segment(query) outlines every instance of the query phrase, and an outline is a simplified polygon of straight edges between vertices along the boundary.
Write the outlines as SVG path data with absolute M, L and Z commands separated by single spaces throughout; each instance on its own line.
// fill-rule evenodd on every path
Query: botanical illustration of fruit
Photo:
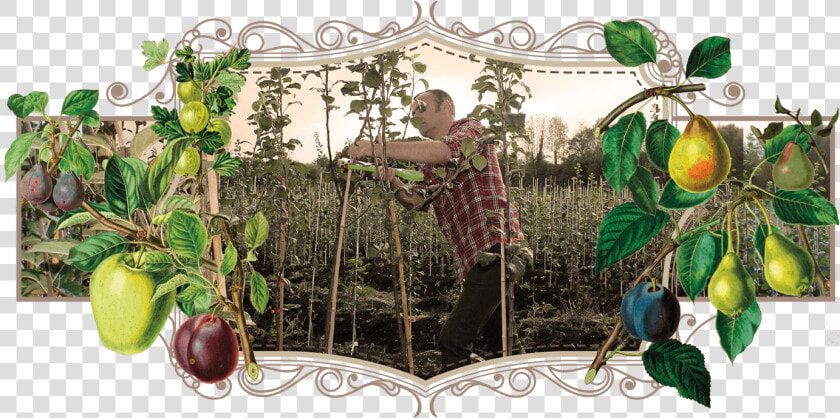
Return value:
M 241 351 L 248 376 L 255 381 L 261 372 L 254 354 L 248 309 L 265 314 L 271 298 L 276 299 L 277 331 L 282 348 L 284 310 L 297 308 L 283 303 L 286 280 L 282 273 L 274 278 L 275 295 L 256 264 L 269 236 L 269 223 L 261 210 L 246 214 L 220 212 L 210 192 L 220 176 L 235 177 L 244 163 L 228 151 L 232 134 L 227 118 L 246 79 L 238 72 L 250 68 L 250 51 L 233 47 L 211 60 L 201 60 L 188 45 L 171 53 L 167 40 L 142 43 L 146 70 L 175 63 L 180 108 L 151 107 L 154 123 L 136 136 L 132 147 L 110 152 L 108 160 L 95 157 L 84 137 L 101 126 L 97 90 L 73 90 L 65 97 L 59 118 L 48 117 L 46 93 L 12 94 L 7 104 L 19 119 L 40 113 L 45 123 L 18 136 L 5 156 L 6 181 L 21 170 L 20 192 L 33 212 L 37 208 L 46 241 L 66 252 L 66 269 L 90 273 L 90 301 L 102 346 L 123 355 L 142 353 L 153 344 L 174 308 L 187 317 L 174 334 L 173 351 L 178 366 L 203 384 L 228 380 L 238 365 Z M 761 322 L 761 310 L 756 300 L 757 282 L 785 295 L 800 297 L 816 291 L 828 295 L 828 282 L 816 259 L 803 226 L 838 225 L 836 207 L 813 189 L 819 172 L 806 154 L 817 153 L 826 178 L 830 169 L 814 138 L 831 134 L 840 111 L 826 120 L 814 109 L 806 126 L 799 110 L 790 111 L 777 99 L 775 112 L 789 117 L 793 124 L 772 123 L 763 130 L 753 127 L 753 135 L 762 142 L 765 156 L 757 168 L 772 165 L 772 188 L 733 177 L 730 149 L 708 116 L 695 115 L 678 94 L 705 90 L 704 84 L 686 84 L 692 78 L 719 78 L 731 68 L 729 39 L 713 35 L 694 46 L 686 63 L 686 79 L 679 84 L 647 88 L 606 115 L 594 129 L 603 151 L 603 176 L 615 192 L 630 191 L 633 201 L 617 205 L 600 221 L 594 259 L 595 273 L 608 269 L 654 242 L 664 242 L 622 298 L 620 314 L 585 375 L 588 384 L 614 355 L 641 356 L 646 372 L 660 384 L 676 388 L 680 395 L 709 407 L 711 379 L 700 350 L 673 338 L 682 316 L 676 289 L 667 289 L 656 275 L 668 255 L 675 255 L 679 286 L 692 302 L 704 291 L 717 311 L 715 326 L 723 349 L 732 362 L 751 344 Z M 283 109 L 295 104 L 288 95 L 300 87 L 285 69 L 276 68 L 260 81 L 262 90 L 252 120 L 263 142 L 275 145 L 262 174 L 275 174 L 280 207 L 280 264 L 285 263 L 289 206 L 300 204 L 289 195 L 292 173 L 307 174 L 287 156 L 300 141 L 283 137 L 283 128 L 291 122 Z M 367 95 L 391 81 L 409 79 L 390 62 L 410 61 L 413 76 L 425 67 L 403 52 L 390 52 L 354 65 L 363 80 L 345 83 L 341 94 L 357 96 L 349 111 L 370 120 L 375 104 L 385 110 L 385 99 Z M 633 67 L 657 63 L 656 41 L 648 28 L 636 21 L 613 21 L 603 27 L 608 52 L 622 65 Z M 461 147 L 466 158 L 456 170 L 484 170 L 488 161 L 474 152 L 478 147 L 499 141 L 507 159 L 508 136 L 524 126 L 522 114 L 491 115 L 493 106 L 476 109 L 476 116 L 496 121 L 486 139 Z M 394 306 L 406 301 L 398 223 L 393 209 L 394 193 L 369 181 L 367 193 L 386 209 L 390 206 L 389 243 L 381 248 L 398 267 L 402 296 L 395 291 Z M 649 120 L 633 106 L 662 97 L 683 108 L 690 118 L 682 133 L 667 120 Z M 762 278 L 752 277 L 739 252 L 745 221 L 736 218 L 739 208 L 747 209 L 758 226 L 752 242 L 764 266 Z M 683 232 L 675 219 L 680 213 L 710 201 L 724 184 L 736 191 L 716 209 Z M 505 245 L 507 268 L 502 277 L 519 281 L 534 254 L 526 245 Z M 96 225 L 104 230 L 82 240 L 50 240 L 55 231 L 82 225 Z M 73 291 L 72 287 L 28 270 L 24 275 L 48 295 Z M 495 81 L 511 82 L 523 68 L 490 60 L 486 68 L 497 71 Z M 642 353 L 622 352 L 621 331 L 650 343 Z M 671 177 L 663 190 L 639 159 L 643 145 L 653 167 Z M 402 314 L 402 349 L 411 360 L 411 334 L 407 306 Z M 341 241 L 339 237 L 331 291 L 333 315 L 339 285 Z M 348 164 L 338 236 L 344 232 L 351 176 Z M 772 224 L 768 204 L 777 219 L 798 230 L 797 243 Z M 325 70 L 322 94 L 328 119 L 331 110 L 329 71 Z M 495 91 L 510 108 L 510 102 L 488 76 L 480 93 Z M 413 92 L 394 86 L 403 106 L 411 103 Z M 148 163 L 139 157 L 155 145 L 163 147 Z M 335 321 L 325 321 L 330 352 Z M 351 261 L 353 270 L 366 267 L 357 256 Z M 511 94 L 513 103 L 520 104 L 525 95 Z M 101 184 L 92 182 L 96 171 L 102 172 Z M 369 139 L 376 136 L 370 124 L 365 125 Z M 354 294 L 364 287 L 345 283 Z M 331 168 L 340 167 L 329 150 Z M 405 127 L 418 121 L 406 114 Z

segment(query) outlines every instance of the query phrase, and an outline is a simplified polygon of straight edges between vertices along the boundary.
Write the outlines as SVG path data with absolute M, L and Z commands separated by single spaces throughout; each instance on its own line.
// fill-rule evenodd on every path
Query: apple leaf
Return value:
M 220 267 L 220 271 L 222 275 L 226 275 L 233 271 L 238 259 L 238 254 L 236 248 L 230 243 L 228 243 L 225 250 L 222 262 Z
M 195 204 L 192 200 L 185 196 L 179 195 L 174 195 L 165 199 L 161 207 L 161 213 L 168 213 L 178 209 L 195 213 L 197 213 L 197 210 Z
M 645 143 L 647 155 L 652 164 L 658 169 L 662 171 L 668 172 L 670 154 L 674 146 L 680 135 L 680 131 L 666 120 L 662 119 L 652 122 L 648 129 L 645 138 Z
M 637 167 L 636 171 L 630 178 L 627 185 L 631 192 L 635 205 L 646 213 L 655 216 L 657 208 L 658 194 L 658 185 L 649 170 L 643 167 Z
M 49 97 L 47 93 L 37 91 L 33 91 L 28 94 L 25 99 L 25 107 L 32 110 L 37 111 L 42 114 L 46 114 L 46 107 L 49 102 Z
M 47 239 L 34 244 L 24 252 L 27 253 L 47 253 L 59 255 L 69 255 L 71 249 L 81 244 L 76 240 L 69 240 Z
M 604 33 L 607 49 L 610 55 L 622 65 L 634 67 L 646 63 L 655 63 L 656 51 L 656 41 L 650 30 L 638 22 L 628 21 L 629 22 L 611 21 L 604 25 Z
M 125 238 L 113 232 L 107 231 L 87 238 L 80 244 L 69 250 L 69 256 L 65 261 L 70 264 L 83 271 L 92 272 L 103 260 L 112 255 L 125 252 L 128 246 Z
M 78 225 L 81 225 L 96 219 L 94 216 L 87 212 L 80 212 L 70 216 L 59 223 L 55 228 L 56 231 L 65 228 Z M 121 217 L 111 212 L 99 212 L 102 216 L 108 219 L 117 219 Z
M 267 284 L 264 277 L 256 270 L 252 272 L 251 279 L 251 287 L 250 300 L 253 307 L 261 313 L 265 311 L 268 303 L 269 295 Z
M 670 219 L 670 215 L 664 211 L 658 210 L 655 217 L 643 212 L 632 201 L 618 206 L 606 215 L 599 228 L 598 242 L 596 248 L 596 273 L 608 266 L 632 254 L 650 241 Z
M 176 274 L 167 280 L 157 284 L 149 303 L 152 303 L 159 298 L 175 290 L 180 286 L 186 284 L 192 285 L 195 281 L 192 277 L 185 274 Z
M 9 98 L 7 102 L 7 106 L 17 117 L 23 119 L 25 118 L 34 111 L 34 107 L 31 102 L 32 101 L 27 101 L 27 97 L 19 94 L 12 94 Z
M 137 178 L 135 170 L 127 163 L 123 162 L 119 156 L 114 154 L 107 164 L 105 171 L 105 195 L 106 201 L 112 212 L 122 217 L 131 217 L 138 206 L 140 198 L 137 192 L 137 184 L 140 180 Z
M 705 365 L 705 359 L 701 351 L 696 347 L 689 344 L 684 344 L 674 339 L 670 339 L 660 343 L 653 343 L 642 355 L 643 363 L 648 374 L 659 383 L 676 388 L 681 397 L 693 400 L 705 406 L 710 408 L 711 377 Z
M 698 77 L 702 77 L 710 79 L 718 78 L 726 74 L 731 67 L 730 39 L 725 37 L 711 36 L 698 43 L 692 50 L 687 61 L 687 78 Z
M 36 137 L 40 136 L 40 132 L 31 132 L 23 134 L 13 141 L 5 154 L 5 163 L 4 161 L 6 177 L 4 181 L 7 181 L 15 175 L 24 160 L 29 154 L 33 143 Z
M 477 171 L 481 171 L 485 169 L 487 166 L 487 162 L 486 158 L 482 155 L 475 155 L 471 160 L 471 162 L 473 166 Z
M 777 217 L 784 222 L 789 224 L 796 225 L 818 226 L 823 225 L 833 225 L 838 224 L 838 216 L 835 206 L 823 198 L 818 193 L 811 189 L 806 189 L 799 191 L 777 191 L 772 201 L 772 207 Z
M 174 265 L 174 263 L 170 255 L 161 251 L 146 252 L 144 258 L 144 267 L 146 272 L 156 272 L 168 269 Z
M 711 190 L 703 193 L 695 193 L 689 192 L 681 188 L 670 178 L 663 189 L 659 202 L 659 206 L 671 210 L 683 210 L 697 206 L 709 200 L 716 192 L 717 188 Z
M 208 240 L 208 232 L 198 216 L 178 210 L 171 212 L 172 215 L 169 222 L 166 234 L 167 242 L 177 258 L 186 266 L 198 267 Z
M 186 288 L 176 293 L 176 301 L 184 303 L 189 303 L 193 302 L 196 298 L 206 292 L 206 288 L 204 286 L 197 284 L 189 284 Z
M 717 313 L 716 322 L 716 327 L 720 340 L 721 347 L 726 353 L 732 363 L 734 364 L 735 357 L 746 349 L 753 340 L 756 333 L 761 322 L 762 316 L 757 300 L 753 299 L 751 306 L 740 315 L 737 319 L 733 319 L 720 312 Z
M 696 234 L 680 245 L 677 251 L 676 259 L 678 276 L 681 286 L 693 303 L 696 297 L 705 289 L 709 277 L 713 272 L 712 268 L 714 263 L 716 247 L 713 237 L 707 232 Z
M 87 149 L 80 145 L 73 139 L 69 139 L 69 143 L 64 155 L 70 163 L 72 171 L 79 177 L 89 181 L 93 174 L 95 163 L 93 155 Z
M 602 140 L 603 156 L 602 160 L 603 172 L 610 186 L 618 192 L 622 191 L 635 171 L 637 166 L 646 127 L 644 114 L 637 112 L 623 117 L 606 131 Z
M 152 203 L 156 203 L 167 191 L 174 176 L 174 169 L 175 165 L 182 155 L 185 149 L 192 144 L 193 138 L 189 137 L 181 137 L 167 142 L 167 146 L 163 150 L 148 167 L 144 180 L 149 190 Z
M 99 96 L 98 90 L 75 90 L 68 93 L 65 97 L 62 107 L 61 113 L 70 116 L 75 116 L 82 115 L 91 110 L 97 105 Z
M 246 233 L 246 242 L 253 250 L 264 243 L 267 237 L 269 226 L 267 220 L 261 211 L 259 213 L 247 221 L 245 235 Z

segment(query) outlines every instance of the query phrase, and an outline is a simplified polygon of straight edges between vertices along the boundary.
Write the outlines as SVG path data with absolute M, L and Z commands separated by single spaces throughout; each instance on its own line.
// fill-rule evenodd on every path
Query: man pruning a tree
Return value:
M 484 266 L 477 262 L 480 252 L 499 253 L 504 229 L 501 220 L 508 203 L 505 196 L 505 188 L 493 144 L 482 145 L 477 142 L 483 128 L 477 120 L 470 118 L 455 120 L 455 111 L 452 97 L 442 90 L 428 90 L 417 95 L 411 107 L 411 115 L 421 119 L 420 133 L 433 141 L 403 142 L 389 142 L 387 146 L 388 158 L 418 163 L 425 178 L 420 188 L 446 183 L 432 172 L 438 167 L 446 170 L 446 179 L 455 179 L 432 200 L 437 221 L 453 252 L 454 268 L 457 283 L 463 283 L 463 289 L 441 332 L 438 346 L 443 358 L 443 372 L 468 364 L 473 341 L 483 334 L 491 352 L 498 352 L 502 350 L 501 315 L 501 262 L 498 258 Z M 395 198 L 407 209 L 428 210 L 428 202 L 396 177 L 393 169 L 389 169 L 388 180 L 391 188 L 396 190 Z M 458 164 L 465 156 L 460 149 L 463 139 L 470 139 L 476 143 L 475 153 L 486 158 L 487 166 L 480 171 L 471 166 L 465 171 L 458 172 Z M 360 140 L 350 146 L 349 155 L 352 160 L 371 155 L 371 141 Z M 517 210 L 511 205 L 510 229 L 511 241 L 524 238 L 519 227 Z

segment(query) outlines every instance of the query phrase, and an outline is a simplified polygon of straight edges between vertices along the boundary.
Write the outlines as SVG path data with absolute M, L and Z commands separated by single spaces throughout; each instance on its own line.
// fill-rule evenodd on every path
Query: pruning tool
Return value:
M 339 163 L 352 170 L 371 172 L 376 172 L 377 168 L 374 164 L 357 161 L 353 161 L 347 158 L 339 158 Z M 424 174 L 416 170 L 404 169 L 399 169 L 395 168 L 395 175 L 407 181 L 418 182 L 422 182 L 425 178 Z

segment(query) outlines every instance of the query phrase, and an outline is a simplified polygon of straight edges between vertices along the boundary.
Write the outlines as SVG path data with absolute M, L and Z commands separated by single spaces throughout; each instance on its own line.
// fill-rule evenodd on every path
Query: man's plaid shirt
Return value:
M 486 157 L 487 165 L 484 170 L 478 171 L 471 165 L 469 170 L 458 173 L 451 189 L 444 190 L 432 201 L 439 226 L 454 252 L 456 282 L 460 282 L 476 263 L 478 253 L 490 249 L 493 245 L 502 242 L 501 217 L 490 212 L 504 213 L 507 205 L 503 180 L 495 152 L 495 146 L 491 144 L 484 146 L 476 146 L 476 153 Z M 482 131 L 481 125 L 477 120 L 467 118 L 456 121 L 442 141 L 449 146 L 452 158 L 460 162 L 464 156 L 461 150 L 462 139 L 469 138 L 476 142 Z M 445 167 L 447 179 L 456 174 L 457 164 L 450 161 L 444 164 L 421 164 L 419 167 L 425 176 L 424 185 L 428 186 L 441 184 L 442 180 L 433 173 L 434 168 Z M 520 230 L 518 213 L 515 206 L 511 205 L 511 241 L 524 238 Z

